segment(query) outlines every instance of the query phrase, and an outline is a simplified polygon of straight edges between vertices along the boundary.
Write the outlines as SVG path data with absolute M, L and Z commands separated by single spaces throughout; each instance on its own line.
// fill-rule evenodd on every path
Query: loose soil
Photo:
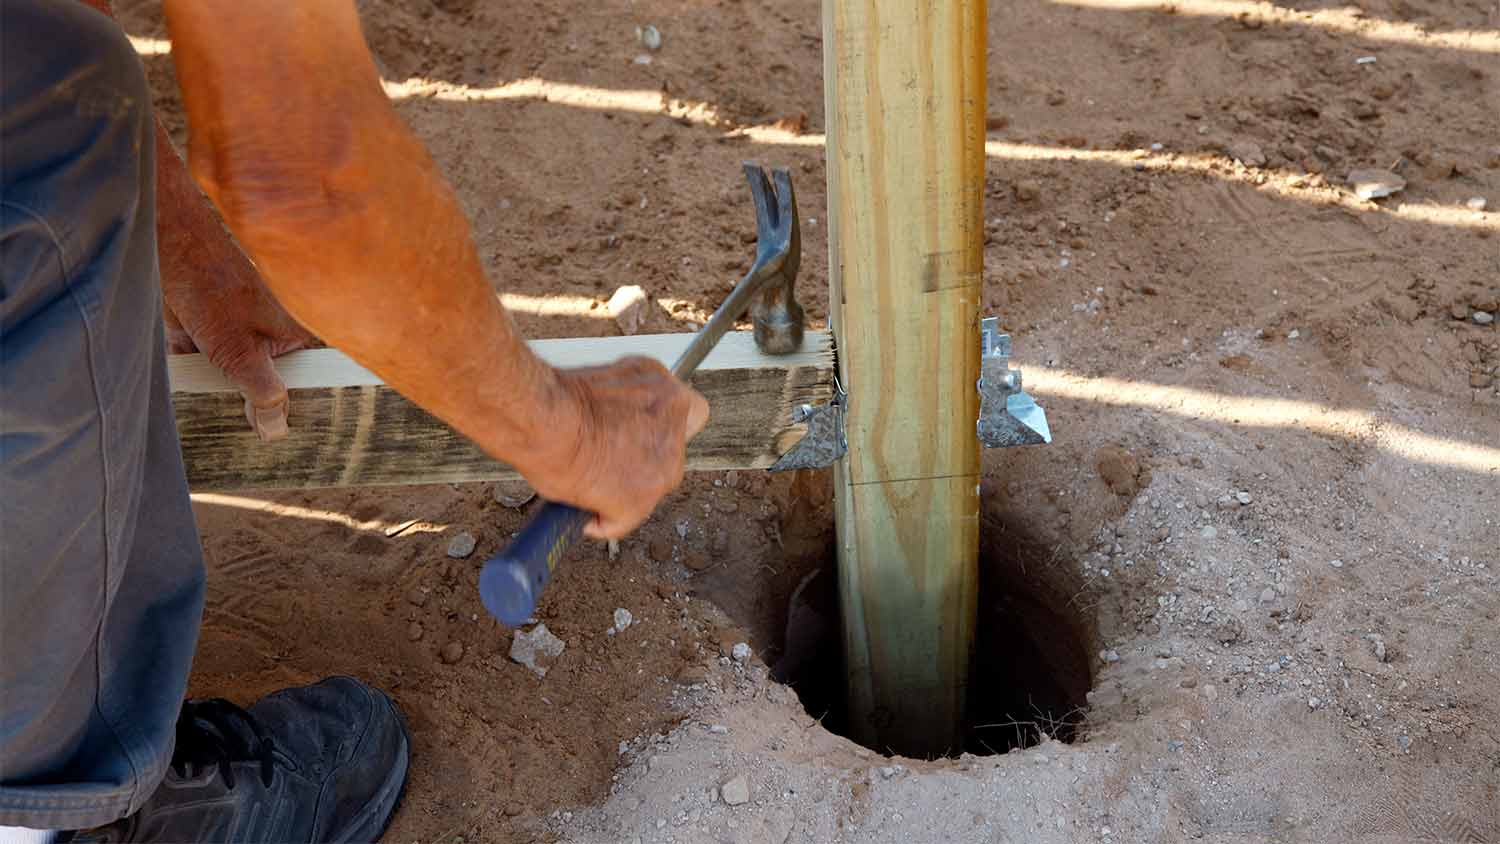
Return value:
M 568 646 L 545 679 L 506 659 L 510 634 L 486 617 L 475 592 L 479 565 L 526 517 L 495 502 L 485 484 L 255 495 L 263 509 L 198 504 L 210 570 L 209 604 L 191 691 L 244 699 L 331 673 L 351 673 L 390 690 L 407 714 L 416 744 L 410 785 L 390 842 L 1500 841 L 1500 332 L 1475 320 L 1500 294 L 1500 7 L 1476 0 L 1123 5 L 1019 1 L 991 4 L 984 308 L 1013 332 L 1017 362 L 1053 424 L 1054 444 L 985 454 L 982 495 L 987 569 L 993 599 L 1054 614 L 1082 655 L 1066 675 L 1086 689 L 1086 714 L 1006 709 L 1022 750 L 933 762 L 887 758 L 828 732 L 769 667 L 809 653 L 787 634 L 789 597 L 831 549 L 830 481 L 823 473 L 695 475 L 612 560 L 596 545 L 567 560 L 537 614 Z M 368 39 L 407 119 L 455 184 L 497 288 L 575 305 L 517 316 L 531 337 L 612 335 L 603 304 L 619 284 L 642 284 L 657 305 L 646 331 L 689 330 L 709 313 L 749 261 L 754 219 L 738 166 L 746 158 L 793 167 L 805 224 L 801 291 L 812 323 L 827 323 L 820 12 L 810 0 L 537 0 L 360 0 Z M 1343 182 L 1349 169 L 1396 168 L 1407 188 L 1375 203 L 1357 199 Z M 146 57 L 161 112 L 180 140 L 185 129 L 168 56 Z M 166 37 L 154 1 L 117 0 L 132 35 Z M 1016 657 L 1004 635 L 981 640 L 980 666 Z M 497 97 L 487 89 L 532 78 L 549 96 Z M 466 529 L 480 541 L 468 560 L 446 557 L 449 538 Z M 750 802 L 726 806 L 718 786 L 743 775 Z M 664 34 L 660 52 L 643 49 L 634 31 L 649 22 Z M 606 635 L 617 606 L 637 619 L 623 634 Z M 1052 660 L 1075 645 L 1030 644 Z M 728 656 L 740 640 L 755 652 L 744 664 Z

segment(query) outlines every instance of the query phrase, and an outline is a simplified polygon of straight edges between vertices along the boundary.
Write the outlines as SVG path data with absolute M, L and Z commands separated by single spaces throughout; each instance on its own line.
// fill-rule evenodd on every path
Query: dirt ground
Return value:
M 1500 842 L 1500 335 L 1486 319 L 1500 299 L 1500 6 L 1489 0 L 1258 3 L 1017 0 L 991 4 L 985 306 L 1015 335 L 1016 361 L 1052 421 L 1054 444 L 984 455 L 984 614 L 976 673 L 990 694 L 1007 685 L 1032 711 L 1003 706 L 1004 726 L 974 724 L 972 744 L 1012 752 L 935 761 L 888 759 L 830 733 L 766 667 L 785 658 L 788 596 L 813 571 L 826 584 L 832 529 L 827 476 L 695 475 L 612 562 L 593 545 L 565 565 L 538 614 L 567 647 L 544 679 L 506 658 L 512 635 L 485 616 L 475 589 L 479 565 L 525 518 L 481 485 L 319 491 L 198 503 L 210 565 L 209 607 L 192 692 L 247 699 L 287 684 L 348 672 L 393 691 L 416 737 L 410 788 L 386 840 L 397 842 L 1272 842 Z M 532 337 L 615 334 L 602 304 L 619 284 L 642 284 L 659 306 L 648 331 L 690 330 L 746 267 L 754 219 L 737 165 L 743 158 L 793 166 L 805 225 L 801 291 L 813 324 L 827 321 L 820 15 L 812 0 L 538 0 L 360 0 L 369 38 L 397 105 L 455 183 L 493 276 Z M 1353 196 L 1346 174 L 1369 166 L 1400 171 L 1405 191 L 1371 203 Z M 167 124 L 184 132 L 168 55 L 146 56 Z M 133 36 L 165 38 L 154 3 L 117 0 Z M 449 559 L 447 542 L 464 529 L 479 539 L 472 557 Z M 749 802 L 728 806 L 719 786 L 744 776 Z M 635 27 L 659 27 L 661 50 L 642 48 Z M 805 630 L 793 634 L 794 658 L 822 640 Z M 635 624 L 608 636 L 615 608 L 629 609 Z M 743 664 L 728 654 L 742 640 L 754 651 Z

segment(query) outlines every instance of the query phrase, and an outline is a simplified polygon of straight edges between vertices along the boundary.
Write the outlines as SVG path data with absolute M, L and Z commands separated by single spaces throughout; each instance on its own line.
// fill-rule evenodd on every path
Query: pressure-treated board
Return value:
M 981 293 L 985 94 L 985 0 L 823 0 L 829 197 L 830 283 L 842 381 L 849 391 L 848 458 L 834 473 L 850 728 L 867 745 L 915 756 L 934 756 L 957 749 L 970 665 L 977 586 L 979 445 L 977 441 L 978 309 Z
M 383 384 L 380 379 L 338 351 L 322 348 L 279 357 L 277 366 L 290 391 L 290 433 L 275 443 L 261 443 L 249 427 L 236 389 L 201 355 L 171 356 L 169 367 L 178 428 L 190 486 L 197 491 L 457 482 L 515 477 L 514 472 L 480 452 L 472 443 Z M 711 423 L 689 445 L 689 470 L 766 468 L 799 438 L 804 427 L 791 423 L 791 410 L 800 403 L 826 403 L 832 390 L 833 356 L 829 334 L 809 331 L 799 353 L 773 357 L 758 352 L 749 331 L 726 334 L 691 381 L 711 402 Z M 568 367 L 604 364 L 628 355 L 650 356 L 669 366 L 691 338 L 690 333 L 646 336 L 533 341 L 530 347 L 551 364 Z

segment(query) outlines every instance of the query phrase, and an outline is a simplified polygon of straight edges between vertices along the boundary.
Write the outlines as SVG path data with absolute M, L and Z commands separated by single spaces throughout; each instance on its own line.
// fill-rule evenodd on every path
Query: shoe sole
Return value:
M 401 711 L 388 696 L 380 693 L 384 703 L 391 708 L 400 726 L 401 743 L 397 763 L 379 790 L 366 804 L 358 815 L 328 844 L 368 844 L 379 841 L 388 828 L 403 800 L 408 780 L 410 760 L 410 734 Z

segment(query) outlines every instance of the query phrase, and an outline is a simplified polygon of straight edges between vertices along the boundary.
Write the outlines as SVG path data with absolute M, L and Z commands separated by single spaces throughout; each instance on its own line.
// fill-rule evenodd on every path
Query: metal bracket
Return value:
M 981 377 L 977 385 L 980 396 L 980 410 L 977 425 L 978 437 L 985 448 L 1051 443 L 1051 435 L 1044 411 L 1022 388 L 1021 371 L 1010 368 L 1011 339 L 1008 334 L 1000 333 L 997 316 L 981 319 Z
M 767 471 L 781 471 L 827 467 L 841 459 L 847 452 L 844 419 L 847 395 L 835 377 L 833 396 L 827 404 L 818 406 L 803 404 L 792 411 L 792 422 L 807 424 L 807 429 L 803 437 L 776 462 Z

